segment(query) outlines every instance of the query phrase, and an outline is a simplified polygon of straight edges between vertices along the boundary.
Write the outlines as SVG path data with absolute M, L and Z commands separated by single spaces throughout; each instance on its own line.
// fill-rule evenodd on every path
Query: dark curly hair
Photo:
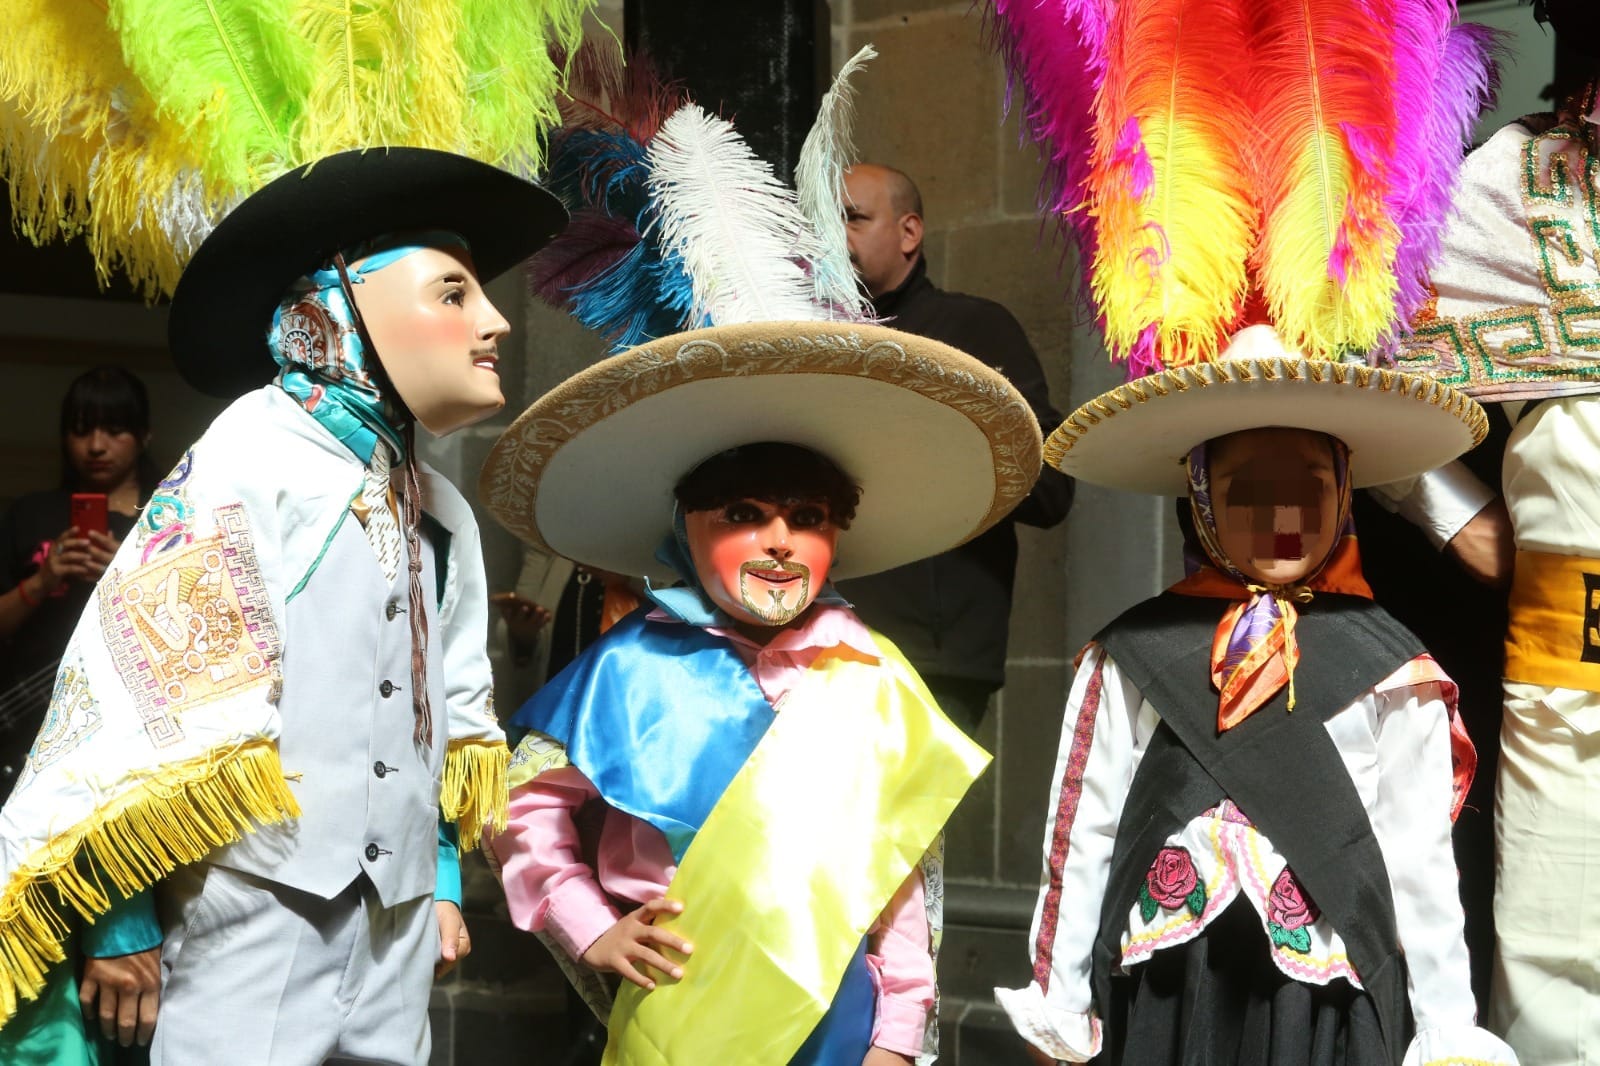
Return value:
M 782 442 L 760 442 L 733 448 L 708 457 L 677 482 L 674 493 L 683 512 L 712 510 L 742 499 L 755 499 L 773 503 L 826 502 L 831 522 L 841 529 L 847 529 L 854 517 L 861 490 L 841 468 L 830 459 L 806 447 Z

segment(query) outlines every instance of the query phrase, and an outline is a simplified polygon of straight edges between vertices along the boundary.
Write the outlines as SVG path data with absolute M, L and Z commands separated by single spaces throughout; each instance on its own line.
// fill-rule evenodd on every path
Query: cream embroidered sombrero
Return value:
M 799 321 L 746 324 L 697 330 L 654 341 L 589 367 L 539 399 L 503 433 L 487 459 L 478 487 L 489 510 L 517 536 L 575 560 L 612 571 L 664 579 L 675 576 L 654 554 L 671 529 L 674 484 L 697 464 L 721 450 L 763 440 L 811 447 L 836 463 L 863 489 L 855 520 L 840 538 L 835 577 L 870 574 L 944 551 L 986 530 L 1027 496 L 1040 471 L 1041 439 L 1036 419 L 1020 393 L 987 365 L 938 342 L 875 325 Z
M 1238 331 L 1218 359 L 1150 374 L 1104 393 L 1075 410 L 1047 439 L 1045 461 L 1078 479 L 1128 490 L 1176 496 L 1188 491 L 1184 459 L 1196 444 L 1236 431 L 1273 426 L 1310 429 L 1336 436 L 1350 447 L 1353 484 L 1360 487 L 1394 481 L 1438 467 L 1483 440 L 1488 419 L 1477 402 L 1426 375 L 1308 358 L 1287 350 L 1271 326 L 1257 324 Z

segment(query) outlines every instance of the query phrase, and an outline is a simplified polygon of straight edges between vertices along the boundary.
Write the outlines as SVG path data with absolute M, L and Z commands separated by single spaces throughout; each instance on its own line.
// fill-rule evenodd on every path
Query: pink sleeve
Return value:
M 576 960 L 585 950 L 620 918 L 600 887 L 595 871 L 583 861 L 579 835 L 573 818 L 576 811 L 599 795 L 592 783 L 576 768 L 564 767 L 544 773 L 511 792 L 507 828 L 494 836 L 490 844 L 500 864 L 503 887 L 513 923 L 524 930 L 548 932 Z
M 872 1040 L 873 1045 L 914 1058 L 921 1054 L 928 1017 L 934 1003 L 936 982 L 924 893 L 923 876 L 919 865 L 904 882 L 884 913 L 883 924 L 870 936 L 868 961 L 875 972 L 880 996 Z

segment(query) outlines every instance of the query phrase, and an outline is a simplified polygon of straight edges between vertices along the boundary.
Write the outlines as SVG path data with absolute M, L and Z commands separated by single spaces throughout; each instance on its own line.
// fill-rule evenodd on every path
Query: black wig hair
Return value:
M 854 517 L 861 490 L 831 459 L 803 446 L 778 442 L 763 442 L 744 445 L 712 455 L 679 480 L 673 491 L 683 512 L 712 510 L 742 499 L 755 499 L 773 503 L 826 502 L 833 525 L 846 530 Z

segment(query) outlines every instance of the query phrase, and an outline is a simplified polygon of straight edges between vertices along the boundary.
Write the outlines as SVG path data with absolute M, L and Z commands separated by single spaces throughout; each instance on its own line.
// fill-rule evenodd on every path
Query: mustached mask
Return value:
M 827 458 L 795 445 L 770 443 L 745 446 L 713 455 L 678 483 L 674 538 L 680 550 L 679 570 L 690 572 L 701 596 L 736 623 L 777 627 L 796 621 L 824 592 L 840 534 L 852 521 L 860 490 Z

